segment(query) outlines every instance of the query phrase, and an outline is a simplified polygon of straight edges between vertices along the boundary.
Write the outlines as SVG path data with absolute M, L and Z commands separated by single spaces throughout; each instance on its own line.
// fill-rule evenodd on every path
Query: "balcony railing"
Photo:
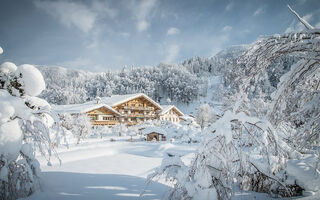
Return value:
M 149 110 L 154 110 L 154 108 L 152 107 L 146 107 L 138 106 L 140 107 L 130 106 L 124 106 L 124 109 L 127 110 L 146 110 L 151 111 Z
M 124 114 L 124 116 L 125 118 L 132 117 L 144 118 L 146 117 L 150 118 L 148 117 L 154 117 L 157 115 L 153 114 L 137 114 L 131 113 L 129 114 Z
M 112 125 L 119 124 L 119 121 L 115 120 L 111 120 L 113 121 L 91 121 L 92 125 Z

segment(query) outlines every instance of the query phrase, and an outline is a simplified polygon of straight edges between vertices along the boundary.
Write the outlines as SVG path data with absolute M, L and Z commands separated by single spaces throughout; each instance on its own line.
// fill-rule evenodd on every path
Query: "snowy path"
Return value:
M 160 165 L 163 153 L 167 150 L 174 151 L 180 154 L 185 154 L 193 152 L 196 147 L 185 145 L 175 145 L 168 143 L 130 142 L 118 142 L 98 141 L 100 142 L 89 143 L 73 147 L 68 150 L 61 150 L 60 154 L 63 164 L 59 167 L 58 161 L 54 162 L 52 167 L 48 167 L 43 159 L 39 157 L 43 174 L 42 192 L 39 192 L 26 199 L 34 200 L 39 199 L 108 199 L 113 200 L 122 199 L 126 200 L 139 199 L 139 194 L 144 188 L 147 175 L 156 167 Z M 168 186 L 157 182 L 152 182 L 141 199 L 161 199 L 169 188 Z

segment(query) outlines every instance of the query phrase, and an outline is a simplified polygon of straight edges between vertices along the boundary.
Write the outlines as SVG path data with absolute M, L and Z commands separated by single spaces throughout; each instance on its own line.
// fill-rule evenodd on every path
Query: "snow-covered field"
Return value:
M 180 155 L 185 164 L 189 164 L 197 147 L 197 144 L 187 144 L 163 142 L 149 142 L 143 141 L 133 142 L 127 141 L 131 138 L 128 135 L 121 137 L 111 137 L 117 141 L 111 142 L 109 137 L 102 139 L 88 138 L 78 145 L 72 144 L 69 148 L 63 147 L 58 148 L 58 152 L 62 162 L 60 166 L 58 159 L 51 160 L 52 166 L 47 166 L 47 162 L 42 156 L 38 156 L 42 171 L 42 182 L 41 191 L 37 192 L 29 197 L 24 199 L 30 200 L 55 199 L 74 199 L 78 200 L 85 199 L 105 199 L 116 200 L 145 199 L 149 200 L 156 199 L 165 199 L 171 186 L 166 184 L 164 180 L 157 182 L 153 182 L 146 187 L 147 176 L 156 168 L 160 165 L 164 155 L 168 153 Z M 243 191 L 236 187 L 233 199 L 237 200 L 258 199 L 272 199 L 268 194 L 249 191 Z M 296 199 L 310 199 L 315 200 L 319 195 L 309 197 Z M 146 190 L 142 197 L 139 197 L 141 192 Z
M 69 149 L 63 148 L 58 149 L 59 154 L 63 164 L 60 166 L 58 160 L 52 160 L 52 166 L 47 166 L 44 158 L 39 156 L 38 158 L 40 162 L 42 171 L 42 186 L 41 191 L 27 198 L 31 200 L 40 199 L 109 199 L 115 200 L 118 199 L 139 199 L 139 195 L 146 188 L 146 177 L 152 170 L 160 165 L 164 153 L 168 152 L 184 155 L 184 159 L 187 163 L 196 147 L 195 145 L 181 144 L 173 144 L 166 142 L 136 142 L 120 141 L 112 142 L 108 139 L 88 139 L 78 146 L 71 145 Z M 170 186 L 157 182 L 153 182 L 147 187 L 146 191 L 141 199 L 162 199 L 168 190 Z

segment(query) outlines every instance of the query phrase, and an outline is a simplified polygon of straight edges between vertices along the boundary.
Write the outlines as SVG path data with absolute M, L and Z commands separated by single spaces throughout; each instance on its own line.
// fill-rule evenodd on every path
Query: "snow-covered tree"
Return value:
M 171 105 L 171 99 L 168 97 L 166 101 L 167 105 Z
M 209 128 L 202 143 L 200 145 L 192 164 L 188 168 L 178 156 L 168 157 L 163 160 L 162 165 L 148 178 L 150 180 L 163 175 L 172 182 L 174 186 L 169 196 L 170 199 L 231 199 L 233 192 L 233 186 L 235 182 L 240 183 L 241 188 L 245 190 L 251 190 L 284 196 L 292 196 L 301 195 L 301 188 L 297 185 L 292 185 L 287 181 L 287 177 L 284 171 L 286 160 L 294 151 L 283 142 L 275 133 L 270 123 L 261 121 L 258 118 L 250 117 L 243 113 L 236 114 L 228 110 L 224 115 Z
M 205 104 L 201 105 L 197 112 L 196 118 L 196 122 L 200 125 L 201 129 L 205 129 L 203 128 L 206 127 L 209 123 L 211 119 L 211 108 L 209 104 Z
M 86 115 L 88 114 L 72 114 L 74 115 L 67 114 L 64 114 L 60 115 L 61 124 L 65 129 L 70 130 L 76 140 L 77 140 L 76 144 L 79 144 L 81 140 L 85 139 L 86 138 L 92 134 L 92 125 L 88 116 Z
M 288 159 L 299 159 L 303 153 L 319 155 L 319 126 L 320 114 L 319 110 L 320 100 L 319 86 L 320 80 L 320 47 L 320 31 L 303 23 L 309 30 L 301 32 L 260 38 L 257 42 L 249 46 L 245 52 L 233 61 L 222 70 L 217 72 L 226 75 L 222 89 L 226 96 L 221 100 L 230 102 L 225 104 L 234 111 L 226 111 L 223 116 L 209 127 L 193 161 L 190 166 L 186 166 L 176 157 L 169 157 L 164 160 L 162 165 L 150 178 L 163 174 L 173 181 L 174 186 L 168 199 L 190 199 L 195 198 L 230 199 L 233 193 L 233 185 L 236 184 L 244 190 L 250 190 L 267 193 L 277 196 L 294 196 L 301 195 L 304 185 L 289 174 Z M 315 176 L 319 177 L 319 165 L 310 163 L 314 169 Z
M 281 129 L 281 126 L 287 125 L 297 132 L 286 139 L 293 145 L 300 148 L 310 147 L 315 143 L 319 144 L 319 116 L 320 114 L 318 105 L 320 104 L 319 95 L 319 75 L 320 55 L 319 51 L 320 37 L 320 32 L 316 30 L 312 30 L 307 32 L 293 33 L 280 36 L 274 36 L 263 39 L 257 42 L 244 56 L 241 61 L 245 63 L 248 68 L 248 77 L 242 86 L 242 91 L 247 88 L 250 82 L 270 67 L 270 62 L 284 55 L 293 54 L 301 59 L 296 64 L 292 65 L 290 70 L 281 77 L 276 90 L 271 96 L 271 100 L 268 107 L 268 117 L 275 126 Z
M 60 142 L 61 134 L 61 130 L 56 115 L 52 111 L 50 105 L 44 100 L 36 97 L 45 89 L 45 84 L 41 73 L 33 65 L 22 65 L 17 67 L 14 63 L 6 62 L 0 65 L 0 159 L 0 199 L 14 199 L 29 196 L 40 187 L 39 177 L 40 173 L 39 164 L 35 157 L 35 150 L 39 151 L 48 161 L 50 165 L 50 159 L 52 155 L 57 155 L 54 148 Z
M 184 67 L 180 65 L 172 65 L 160 64 L 159 66 L 153 67 L 146 67 L 125 69 L 120 72 L 94 73 L 89 73 L 81 71 L 50 67 L 38 67 L 39 69 L 44 75 L 48 87 L 41 95 L 51 103 L 59 104 L 82 103 L 89 99 L 92 100 L 97 96 L 110 96 L 113 94 L 126 94 L 143 92 L 150 96 L 157 101 L 161 101 L 166 102 L 164 98 L 168 97 L 173 101 L 188 103 L 200 96 L 204 93 L 202 88 L 206 82 L 202 77 L 199 77 L 191 73 Z
M 89 118 L 86 114 L 81 114 L 79 115 L 75 115 L 77 116 L 73 117 L 73 122 L 74 126 L 73 127 L 73 131 L 76 135 L 77 139 L 77 144 L 79 144 L 82 139 L 86 138 L 91 134 L 92 130 L 92 125 Z

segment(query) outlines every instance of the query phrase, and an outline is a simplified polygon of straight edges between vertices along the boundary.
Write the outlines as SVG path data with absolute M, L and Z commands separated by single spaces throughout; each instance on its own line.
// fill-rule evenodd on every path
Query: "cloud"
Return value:
M 92 29 L 96 19 L 96 13 L 91 10 L 85 5 L 80 2 L 62 1 L 50 1 L 46 0 L 44 1 L 36 0 L 38 1 L 34 1 L 35 6 L 41 9 L 42 9 L 50 15 L 57 19 L 64 25 L 68 27 L 74 26 L 86 33 L 90 31 Z
M 172 27 L 168 29 L 167 34 L 168 35 L 176 35 L 180 33 L 180 30 L 178 28 Z
M 258 8 L 253 14 L 253 16 L 257 16 L 264 13 L 265 9 L 262 7 Z
M 131 34 L 127 32 L 124 32 L 120 33 L 121 36 L 125 38 L 127 38 L 131 36 Z
M 70 60 L 58 63 L 56 64 L 58 65 L 69 68 L 75 69 L 79 69 L 87 71 L 96 72 L 101 72 L 102 68 L 103 70 L 105 66 L 102 65 L 94 60 L 87 57 L 85 57 L 79 56 L 81 57 L 77 57 L 72 60 Z
M 113 19 L 114 18 L 118 15 L 118 10 L 115 9 L 110 7 L 107 1 L 93 1 L 92 4 L 92 9 L 96 12 L 97 12 L 101 15 L 105 15 Z
M 85 69 L 87 67 L 92 65 L 92 61 L 90 59 L 82 57 L 78 57 L 73 60 L 63 61 L 65 62 L 58 63 L 58 65 L 64 66 L 72 68 L 81 68 Z
M 305 26 L 299 21 L 293 21 L 290 25 L 285 31 L 285 33 L 299 32 L 305 30 Z M 311 20 L 312 16 L 312 14 L 308 14 L 302 17 L 302 18 L 307 21 Z
M 228 32 L 226 33 L 225 33 L 213 36 L 211 40 L 208 42 L 213 45 L 212 46 L 210 54 L 210 56 L 214 56 L 215 55 L 222 50 L 225 49 L 226 44 L 230 41 L 230 38 L 232 38 L 232 33 Z
M 226 25 L 228 26 L 224 26 L 222 30 L 224 32 L 228 32 L 232 30 L 232 26 Z
M 139 32 L 146 31 L 149 27 L 150 24 L 149 23 L 151 16 L 150 16 L 152 11 L 155 7 L 157 2 L 157 0 L 140 0 L 138 1 L 132 1 L 131 4 L 129 4 L 127 5 L 130 10 L 131 10 L 136 21 L 136 27 L 138 31 Z
M 298 0 L 297 2 L 301 5 L 306 3 L 307 0 Z
M 141 32 L 147 30 L 149 26 L 149 23 L 145 20 L 141 20 L 137 22 L 137 26 L 136 26 L 138 31 Z
M 230 2 L 225 8 L 226 11 L 228 11 L 232 10 L 233 6 L 234 8 L 234 3 L 232 2 Z
M 165 59 L 165 62 L 169 63 L 173 63 L 176 59 L 179 54 L 180 50 L 180 49 L 179 45 L 175 44 L 172 45 L 171 44 L 167 50 L 167 55 Z

